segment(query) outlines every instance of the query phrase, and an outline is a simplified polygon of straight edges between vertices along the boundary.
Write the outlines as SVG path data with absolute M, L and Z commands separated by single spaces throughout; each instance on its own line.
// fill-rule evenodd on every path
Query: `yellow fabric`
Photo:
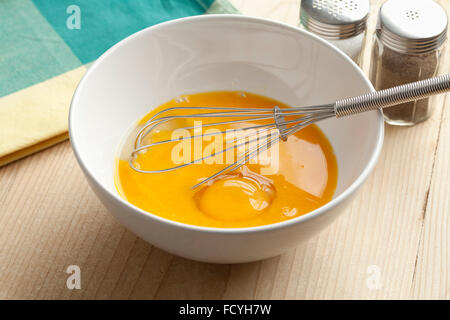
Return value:
M 4 97 L 0 98 L 0 166 L 4 165 L 59 142 L 67 138 L 68 122 L 68 112 L 72 96 L 79 82 L 86 71 L 86 67 L 83 66 Z
M 68 132 L 56 136 L 49 139 L 30 146 L 30 147 L 25 148 L 9 154 L 0 158 L 0 166 L 2 166 L 22 158 L 56 144 L 65 140 L 68 138 Z

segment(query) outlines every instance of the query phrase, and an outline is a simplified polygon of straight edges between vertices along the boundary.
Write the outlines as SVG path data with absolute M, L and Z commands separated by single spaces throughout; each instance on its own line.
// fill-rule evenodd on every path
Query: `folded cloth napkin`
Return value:
M 0 166 L 67 139 L 67 121 L 70 102 L 75 88 L 87 69 L 88 65 L 115 43 L 135 32 L 152 25 L 169 20 L 192 15 L 215 13 L 237 13 L 236 9 L 226 0 L 104 0 L 100 1 L 84 0 L 0 0 Z

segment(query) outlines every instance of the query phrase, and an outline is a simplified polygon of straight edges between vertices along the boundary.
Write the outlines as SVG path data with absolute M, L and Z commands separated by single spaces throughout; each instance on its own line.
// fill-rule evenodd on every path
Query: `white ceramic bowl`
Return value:
M 339 171 L 338 185 L 334 199 L 324 206 L 310 213 L 288 221 L 259 227 L 232 229 L 207 228 L 170 221 L 139 209 L 121 198 L 116 191 L 113 180 L 114 159 L 119 145 L 130 126 L 153 108 L 181 94 L 219 90 L 243 90 L 274 98 L 291 105 L 307 105 L 331 102 L 336 99 L 369 92 L 374 89 L 359 68 L 341 52 L 317 37 L 296 28 L 269 20 L 233 15 L 205 15 L 170 21 L 143 30 L 125 39 L 106 52 L 91 66 L 79 85 L 73 97 L 69 119 L 70 137 L 75 154 L 93 190 L 113 215 L 130 230 L 153 245 L 179 256 L 201 261 L 221 263 L 235 263 L 253 261 L 274 256 L 294 247 L 326 227 L 340 214 L 374 167 L 382 147 L 383 135 L 383 120 L 381 112 L 376 111 L 343 119 L 331 119 L 318 124 L 332 142 L 337 158 Z

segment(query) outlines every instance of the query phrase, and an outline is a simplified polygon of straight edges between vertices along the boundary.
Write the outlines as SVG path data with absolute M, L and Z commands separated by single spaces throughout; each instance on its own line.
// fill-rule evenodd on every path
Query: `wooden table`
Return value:
M 109 214 L 89 188 L 73 155 L 68 141 L 0 169 L 0 299 L 39 298 L 50 299 L 107 298 L 131 299 L 198 298 L 316 299 L 417 298 L 450 299 L 450 195 L 450 99 L 442 97 L 435 99 L 435 109 L 431 119 L 412 128 L 387 127 L 384 148 L 376 168 L 348 210 L 333 225 L 316 237 L 285 254 L 265 261 L 238 265 L 215 265 L 195 262 L 176 257 L 153 247 L 126 230 Z M 255 0 L 233 0 L 234 5 L 245 14 L 262 16 L 297 24 L 299 1 Z M 69 275 L 65 272 L 70 265 L 79 265 L 81 273 L 81 289 L 69 290 L 65 284 Z M 380 1 L 373 1 L 373 14 L 377 10 Z M 447 0 L 439 1 L 450 11 Z M 363 69 L 368 70 L 367 54 Z M 375 13 L 369 26 L 373 29 Z M 450 64 L 448 55 L 445 66 Z

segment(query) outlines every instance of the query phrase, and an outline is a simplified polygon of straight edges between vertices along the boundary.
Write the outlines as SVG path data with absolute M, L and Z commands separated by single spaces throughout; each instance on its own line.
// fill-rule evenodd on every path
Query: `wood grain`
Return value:
M 73 156 L 68 141 L 0 169 L 0 299 L 183 299 L 223 298 L 274 299 L 387 299 L 422 299 L 427 298 L 450 299 L 450 271 L 449 237 L 450 225 L 450 168 L 450 98 L 440 97 L 434 98 L 434 112 L 431 119 L 413 128 L 396 128 L 387 126 L 384 148 L 376 168 L 348 210 L 330 227 L 308 242 L 281 256 L 259 262 L 237 265 L 217 265 L 194 262 L 173 256 L 151 246 L 120 226 L 100 203 L 88 186 Z M 231 0 L 243 14 L 263 16 L 297 25 L 299 1 L 255 0 Z M 69 265 L 78 265 L 81 269 L 81 290 L 69 290 L 66 286 L 67 275 L 66 270 Z M 367 71 L 371 39 L 368 39 L 363 67 Z M 380 287 L 371 287 L 374 271 L 379 271 Z M 376 13 L 381 1 L 373 1 L 372 12 Z M 450 56 L 446 56 L 444 68 L 449 69 Z M 446 6 L 450 14 L 450 5 L 444 0 L 440 0 L 441 4 Z M 374 26 L 375 14 L 371 15 L 370 29 Z

